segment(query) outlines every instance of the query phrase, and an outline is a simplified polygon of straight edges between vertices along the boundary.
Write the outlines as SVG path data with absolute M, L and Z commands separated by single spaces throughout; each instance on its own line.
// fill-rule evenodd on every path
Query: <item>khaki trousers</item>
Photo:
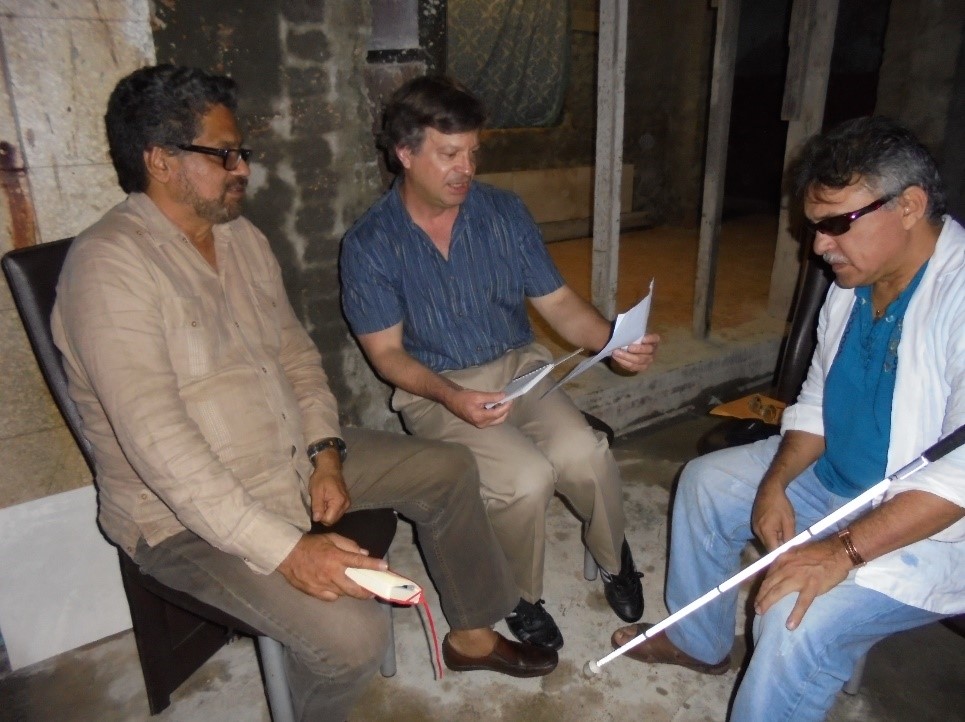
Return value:
M 625 533 L 620 473 L 604 436 L 593 431 L 570 398 L 561 389 L 540 398 L 555 382 L 548 377 L 526 394 L 515 399 L 507 422 L 480 430 L 454 416 L 440 404 L 397 389 L 393 396 L 393 407 L 400 412 L 407 429 L 418 436 L 463 444 L 473 452 L 479 468 L 481 493 L 495 533 L 509 561 L 522 598 L 533 603 L 542 597 L 546 511 L 555 492 L 563 495 L 584 525 L 584 542 L 602 569 L 615 574 L 620 568 L 620 552 Z M 552 359 L 548 351 L 537 343 L 511 351 L 489 364 L 443 373 L 448 378 L 466 388 L 483 391 L 501 390 L 510 380 Z
M 333 602 L 322 601 L 298 591 L 277 571 L 264 576 L 253 572 L 241 559 L 218 549 L 187 530 L 150 548 L 141 540 L 133 559 L 147 575 L 224 610 L 285 646 L 288 676 L 297 716 L 302 720 L 344 720 L 379 666 L 388 642 L 389 618 L 386 605 L 344 596 Z M 416 525 L 418 542 L 451 629 L 490 627 L 510 612 L 518 601 L 518 592 L 478 496 L 478 476 L 472 456 L 463 447 L 383 432 L 344 428 L 349 454 L 342 472 L 352 499 L 351 509 L 393 508 Z

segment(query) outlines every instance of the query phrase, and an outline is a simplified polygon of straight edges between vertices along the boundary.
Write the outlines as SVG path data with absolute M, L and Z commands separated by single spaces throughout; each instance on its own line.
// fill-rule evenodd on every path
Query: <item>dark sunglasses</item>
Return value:
M 226 171 L 234 171 L 242 160 L 247 164 L 252 154 L 252 150 L 247 148 L 218 148 L 189 144 L 185 144 L 176 146 L 182 150 L 220 157 L 222 160 L 223 166 Z
M 893 194 L 879 199 L 864 207 L 848 213 L 825 218 L 819 221 L 813 222 L 807 219 L 804 220 L 804 226 L 806 230 L 832 236 L 839 236 L 850 230 L 851 224 L 861 217 L 875 211 L 895 198 L 898 194 Z

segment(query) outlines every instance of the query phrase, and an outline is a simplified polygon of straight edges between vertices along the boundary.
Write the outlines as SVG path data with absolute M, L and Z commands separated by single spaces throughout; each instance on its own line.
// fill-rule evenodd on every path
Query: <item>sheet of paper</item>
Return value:
M 545 396 L 576 377 L 601 360 L 611 355 L 613 351 L 619 348 L 625 348 L 631 344 L 639 342 L 646 333 L 653 292 L 654 280 L 652 279 L 649 285 L 648 295 L 626 313 L 618 314 L 614 323 L 614 328 L 610 339 L 605 347 L 593 357 L 586 359 L 576 366 L 563 378 L 542 395 Z
M 504 389 L 506 397 L 498 403 L 485 404 L 485 408 L 490 409 L 525 394 L 530 390 L 556 367 L 583 351 L 581 348 L 512 380 Z

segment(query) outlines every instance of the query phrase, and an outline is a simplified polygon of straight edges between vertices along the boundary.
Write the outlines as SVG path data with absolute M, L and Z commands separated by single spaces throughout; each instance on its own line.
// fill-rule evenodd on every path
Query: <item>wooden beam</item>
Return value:
M 718 0 L 716 31 L 704 174 L 703 195 L 695 286 L 693 329 L 695 337 L 702 339 L 708 336 L 713 307 L 728 140 L 739 25 L 740 0 Z
M 803 143 L 808 137 L 822 130 L 829 73 L 835 33 L 839 0 L 795 0 L 792 12 L 789 40 L 790 52 L 781 119 L 789 121 L 785 153 L 784 166 L 786 170 Z M 799 240 L 790 234 L 789 200 L 785 194 L 782 199 L 768 301 L 768 314 L 781 318 L 787 316 L 800 274 L 801 263 L 804 256 Z
M 623 145 L 628 0 L 600 0 L 598 48 L 598 98 L 593 225 L 592 275 L 591 282 L 592 302 L 606 318 L 613 318 L 616 314 L 616 301 L 619 246 L 620 193 Z

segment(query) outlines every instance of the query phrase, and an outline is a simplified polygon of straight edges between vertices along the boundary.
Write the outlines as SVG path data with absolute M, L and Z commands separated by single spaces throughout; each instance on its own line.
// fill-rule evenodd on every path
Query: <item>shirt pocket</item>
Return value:
M 162 300 L 162 314 L 168 350 L 174 371 L 180 379 L 192 379 L 205 376 L 213 372 L 216 366 L 220 345 L 220 335 L 219 330 L 213 320 L 205 314 L 204 306 L 198 297 L 173 297 Z
M 252 297 L 254 301 L 254 312 L 258 329 L 258 341 L 270 355 L 275 355 L 280 349 L 280 317 L 276 299 L 274 294 L 256 282 L 252 287 Z

